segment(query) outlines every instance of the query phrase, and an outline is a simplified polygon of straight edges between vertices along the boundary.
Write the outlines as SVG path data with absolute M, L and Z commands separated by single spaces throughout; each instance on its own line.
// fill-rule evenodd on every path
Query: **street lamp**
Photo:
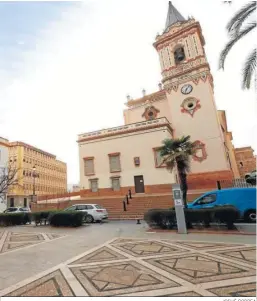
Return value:
M 36 168 L 37 167 L 33 166 L 33 175 L 32 173 L 33 179 L 33 201 L 35 201 L 35 179 L 37 175 L 36 174 Z

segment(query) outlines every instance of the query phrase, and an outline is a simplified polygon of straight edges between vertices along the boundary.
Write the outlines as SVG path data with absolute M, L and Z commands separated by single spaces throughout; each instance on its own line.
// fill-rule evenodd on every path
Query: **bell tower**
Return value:
M 185 19 L 173 5 L 170 0 L 169 5 L 165 29 L 161 35 L 157 35 L 154 45 L 159 55 L 162 74 L 162 81 L 166 94 L 170 110 L 172 126 L 174 130 L 174 136 L 179 138 L 184 135 L 190 135 L 192 140 L 198 148 L 192 162 L 192 173 L 201 173 L 219 171 L 228 172 L 230 169 L 225 150 L 223 137 L 214 98 L 214 92 L 213 79 L 204 49 L 205 42 L 199 22 L 192 18 Z

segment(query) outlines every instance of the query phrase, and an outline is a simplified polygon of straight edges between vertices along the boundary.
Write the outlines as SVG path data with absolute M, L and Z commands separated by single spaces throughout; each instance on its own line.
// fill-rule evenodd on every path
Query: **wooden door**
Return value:
M 135 190 L 136 193 L 144 193 L 145 191 L 144 184 L 144 180 L 142 175 L 140 176 L 134 176 Z

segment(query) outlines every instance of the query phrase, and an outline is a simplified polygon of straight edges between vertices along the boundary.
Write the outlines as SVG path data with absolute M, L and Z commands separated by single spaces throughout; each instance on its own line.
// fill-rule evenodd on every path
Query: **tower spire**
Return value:
M 178 11 L 173 5 L 171 1 L 169 1 L 169 5 L 167 17 L 166 21 L 165 30 L 165 31 L 172 25 L 178 22 L 185 21 L 185 19 Z

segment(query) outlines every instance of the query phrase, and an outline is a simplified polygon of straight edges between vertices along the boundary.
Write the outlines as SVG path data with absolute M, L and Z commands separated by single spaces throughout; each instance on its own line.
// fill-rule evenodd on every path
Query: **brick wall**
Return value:
M 211 189 L 216 189 L 217 187 L 217 181 L 224 181 L 229 182 L 230 180 L 232 184 L 233 174 L 231 170 L 224 170 L 222 171 L 211 172 L 205 173 L 200 173 L 190 174 L 188 177 L 188 186 L 189 190 L 206 189 L 206 190 Z
M 37 196 L 38 201 L 40 201 L 48 199 L 48 200 L 50 199 L 54 199 L 67 197 L 76 196 L 80 196 L 80 191 L 76 192 L 70 192 L 70 193 L 68 192 L 60 194 L 56 194 L 46 195 Z
M 252 148 L 250 147 L 244 147 L 242 148 L 236 148 L 235 151 L 236 160 L 239 171 L 241 177 L 244 178 L 246 173 L 249 173 L 256 169 L 256 156 L 254 156 L 254 152 Z
M 161 195 L 159 196 L 133 196 L 133 198 L 129 200 L 130 205 L 127 205 L 127 211 L 123 212 L 123 207 L 122 198 L 115 198 L 109 197 L 105 198 L 93 199 L 88 198 L 79 200 L 69 201 L 56 203 L 40 204 L 32 204 L 32 208 L 31 208 L 33 212 L 39 211 L 56 210 L 62 210 L 74 204 L 93 204 L 97 203 L 107 209 L 110 219 L 130 219 L 143 218 L 144 213 L 148 210 L 154 208 L 170 208 L 174 206 L 172 195 Z M 196 193 L 189 193 L 188 196 L 188 202 L 192 201 L 202 194 Z
M 233 175 L 231 170 L 224 170 L 222 171 L 211 172 L 205 173 L 196 173 L 188 175 L 188 186 L 189 190 L 208 190 L 217 188 L 217 181 L 225 181 L 228 183 L 230 180 L 232 184 Z M 44 200 L 55 199 L 67 197 L 68 198 L 72 196 L 81 196 L 82 198 L 99 197 L 110 197 L 114 196 L 123 198 L 127 194 L 129 189 L 131 189 L 132 193 L 135 194 L 134 187 L 121 187 L 120 191 L 114 191 L 110 188 L 99 189 L 97 192 L 93 192 L 90 190 L 82 190 L 79 192 L 75 192 L 63 194 L 56 195 L 40 196 L 38 198 L 39 201 Z M 162 194 L 166 193 L 171 194 L 171 184 L 163 184 L 161 185 L 145 185 L 145 194 Z

